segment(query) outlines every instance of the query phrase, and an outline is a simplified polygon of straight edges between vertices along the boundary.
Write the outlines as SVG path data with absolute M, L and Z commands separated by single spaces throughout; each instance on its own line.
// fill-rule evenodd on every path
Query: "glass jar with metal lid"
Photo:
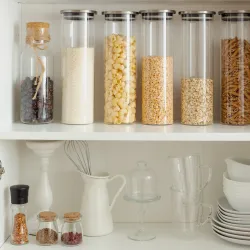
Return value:
M 58 230 L 57 217 L 56 213 L 49 211 L 39 212 L 38 219 L 39 223 L 38 230 L 36 236 L 36 238 L 37 244 L 42 245 L 53 245 L 58 243 Z
M 214 83 L 213 74 L 213 27 L 212 29 L 214 15 L 217 14 L 213 11 L 182 11 L 178 13 L 182 16 L 182 41 L 183 65 L 181 81 L 181 123 L 188 125 L 208 125 L 213 123 L 213 87 Z
M 250 10 L 237 10 L 232 11 L 220 11 L 221 19 L 221 35 L 222 33 L 221 42 L 221 123 L 229 125 L 243 125 L 250 124 Z
M 142 65 L 142 124 L 164 125 L 173 123 L 173 57 L 172 24 L 173 16 L 176 12 L 173 10 L 142 10 L 140 13 L 142 17 L 142 44 L 143 48 Z
M 61 232 L 62 233 L 61 240 L 63 244 L 72 246 L 74 245 L 78 245 L 82 243 L 82 239 L 83 235 L 81 221 L 82 216 L 81 215 L 79 212 L 73 212 L 69 213 L 65 213 L 64 216 L 64 221 Z
M 105 18 L 105 61 L 104 65 L 105 73 L 105 95 L 104 118 L 104 122 L 107 124 L 128 124 L 136 121 L 136 46 L 135 27 L 135 23 L 137 12 L 129 11 L 106 11 L 102 12 Z
M 94 53 L 95 35 L 94 18 L 97 12 L 93 10 L 61 10 L 62 20 L 62 123 L 69 124 L 88 124 L 93 123 L 94 119 Z

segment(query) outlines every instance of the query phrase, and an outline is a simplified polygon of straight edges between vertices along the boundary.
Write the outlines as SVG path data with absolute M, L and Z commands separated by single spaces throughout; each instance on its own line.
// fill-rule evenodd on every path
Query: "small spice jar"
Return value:
M 13 220 L 12 224 L 13 226 L 11 236 L 11 244 L 16 245 L 23 245 L 29 243 L 28 236 L 28 231 L 26 219 L 27 217 L 27 210 L 28 196 L 29 186 L 27 185 L 15 185 L 10 187 L 12 208 L 12 216 Z
M 64 223 L 62 227 L 61 234 L 62 232 L 61 240 L 63 244 L 68 245 L 78 245 L 82 243 L 82 235 L 83 235 L 82 231 L 81 218 L 81 214 L 77 212 L 74 212 L 70 213 L 65 213 L 64 216 Z
M 39 223 L 38 231 L 36 237 L 37 244 L 42 245 L 54 245 L 58 243 L 58 232 L 57 217 L 56 213 L 48 211 L 43 212 L 39 213 L 38 217 Z

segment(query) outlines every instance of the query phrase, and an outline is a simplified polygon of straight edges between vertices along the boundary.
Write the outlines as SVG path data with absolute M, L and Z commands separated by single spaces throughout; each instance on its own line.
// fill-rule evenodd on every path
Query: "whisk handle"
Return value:
M 110 208 L 110 212 L 113 208 L 114 204 L 115 204 L 117 199 L 123 190 L 126 184 L 126 180 L 125 176 L 121 175 L 117 175 L 109 178 L 109 182 L 110 182 L 118 178 L 122 179 L 122 184 L 116 193 L 111 203 Z

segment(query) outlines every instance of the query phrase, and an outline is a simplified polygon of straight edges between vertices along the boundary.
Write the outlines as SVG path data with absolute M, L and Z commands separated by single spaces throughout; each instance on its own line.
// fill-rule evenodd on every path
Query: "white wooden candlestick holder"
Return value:
M 62 144 L 62 141 L 27 141 L 26 143 L 27 147 L 33 151 L 41 160 L 40 175 L 40 179 L 37 186 L 37 193 L 35 197 L 37 197 L 35 201 L 36 204 L 39 208 L 38 212 L 33 215 L 28 221 L 28 226 L 30 235 L 31 234 L 36 234 L 38 224 L 37 220 L 37 216 L 39 212 L 44 211 L 50 211 L 53 201 L 53 196 L 48 176 L 48 174 L 49 158 L 53 155 L 54 151 Z

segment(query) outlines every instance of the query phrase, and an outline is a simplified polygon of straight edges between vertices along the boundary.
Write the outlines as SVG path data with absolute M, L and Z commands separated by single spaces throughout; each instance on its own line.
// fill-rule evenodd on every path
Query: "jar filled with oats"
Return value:
M 102 13 L 105 17 L 105 58 L 104 67 L 105 71 L 104 75 L 105 93 L 104 120 L 105 124 L 129 124 L 136 121 L 136 48 L 135 27 L 135 23 L 137 12 L 127 11 L 106 11 Z
M 173 58 L 172 35 L 172 21 L 175 10 L 144 10 L 139 12 L 142 16 L 142 36 L 143 40 L 142 73 L 142 124 L 159 125 L 173 124 Z
M 214 85 L 213 76 L 213 39 L 212 30 L 213 18 L 216 13 L 213 11 L 182 11 L 178 13 L 182 16 L 182 30 L 183 68 L 181 82 L 181 123 L 187 125 L 209 125 L 213 123 L 213 83 Z
M 222 20 L 221 39 L 221 123 L 229 125 L 245 125 L 250 124 L 250 32 L 250 11 L 242 10 L 238 10 L 236 11 L 219 11 Z

